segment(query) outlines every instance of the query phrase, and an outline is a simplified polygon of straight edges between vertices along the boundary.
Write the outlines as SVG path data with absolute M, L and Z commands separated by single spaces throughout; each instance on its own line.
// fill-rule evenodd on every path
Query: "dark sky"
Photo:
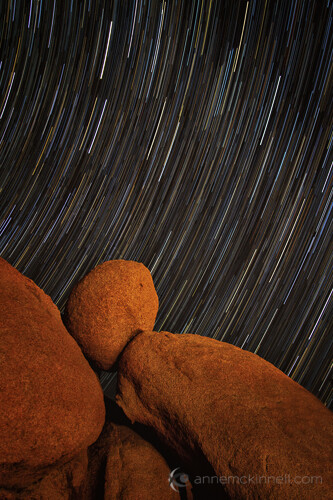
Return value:
M 73 285 L 99 262 L 120 258 L 141 261 L 151 270 L 160 301 L 156 329 L 182 333 L 189 332 L 224 340 L 264 357 L 329 404 L 332 394 L 329 369 L 332 356 L 332 144 L 333 140 L 332 57 L 332 1 L 156 1 L 3 0 L 0 4 L 0 163 L 1 171 L 0 254 L 47 292 L 62 311 Z M 107 387 L 109 376 L 102 380 Z

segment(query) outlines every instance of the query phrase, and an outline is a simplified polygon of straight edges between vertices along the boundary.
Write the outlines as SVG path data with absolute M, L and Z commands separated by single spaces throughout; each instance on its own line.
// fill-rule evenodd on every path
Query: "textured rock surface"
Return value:
M 52 467 L 48 473 L 41 480 L 34 483 L 25 488 L 19 490 L 0 488 L 0 500 L 81 500 L 85 499 L 84 492 L 88 461 L 86 450 L 66 464 L 56 467 Z
M 164 459 L 154 447 L 133 430 L 125 426 L 113 425 L 106 468 L 105 483 L 105 500 L 112 500 L 120 498 L 123 500 L 138 500 L 157 499 L 161 500 L 174 499 L 180 499 L 179 493 L 170 487 L 169 482 L 170 468 Z
M 139 330 L 152 329 L 154 325 L 158 308 L 158 299 L 150 272 L 143 264 L 134 261 L 115 260 L 105 262 L 94 269 L 77 284 L 70 295 L 66 308 L 65 317 L 65 324 L 70 332 L 80 345 L 86 356 L 95 362 L 98 367 L 108 371 L 113 366 L 122 350 L 134 334 Z
M 318 399 L 271 364 L 257 356 L 234 346 L 205 337 L 188 334 L 179 335 L 166 332 L 141 332 L 126 347 L 119 362 L 117 402 L 131 420 L 150 426 L 200 475 L 210 463 L 231 498 L 254 498 L 295 499 L 332 498 L 332 445 L 333 439 L 332 414 Z M 323 480 L 317 479 L 312 478 L 319 475 Z
M 102 391 L 98 379 L 86 360 L 77 344 L 67 331 L 62 323 L 59 311 L 50 298 L 30 280 L 21 274 L 4 260 L 0 258 L 0 486 L 13 487 L 26 486 L 49 472 L 49 465 L 65 463 L 96 440 L 104 423 L 105 410 Z
M 121 409 L 112 401 L 105 398 L 106 416 L 105 422 L 101 433 L 96 442 L 89 446 L 88 451 L 88 469 L 84 499 L 91 500 L 104 500 L 104 494 L 105 472 L 108 453 L 112 431 L 113 422 L 111 420 L 120 412 L 124 415 Z
M 188 480 L 180 489 L 175 482 L 174 490 L 169 485 L 168 479 L 171 469 L 165 460 L 170 460 L 173 469 L 180 464 L 178 458 L 163 454 L 167 450 L 161 449 L 161 443 L 156 441 L 155 436 L 146 429 L 131 426 L 130 422 L 116 403 L 105 398 L 106 410 L 106 420 L 102 431 L 97 441 L 89 447 L 88 452 L 89 462 L 84 500 L 104 500 L 104 494 L 107 498 L 118 499 L 116 498 L 140 500 L 138 499 L 181 498 L 175 490 L 182 489 L 182 500 L 192 500 L 191 484 Z

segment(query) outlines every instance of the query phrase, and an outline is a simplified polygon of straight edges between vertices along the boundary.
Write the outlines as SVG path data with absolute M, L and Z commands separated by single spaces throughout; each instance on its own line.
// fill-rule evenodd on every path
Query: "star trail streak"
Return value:
M 332 82 L 333 76 L 332 1 L 275 0 L 221 1 L 206 0 L 180 1 L 135 0 L 123 1 L 15 0 L 0 3 L 0 143 L 1 191 L 0 254 L 33 280 L 50 295 L 62 311 L 74 283 L 97 264 L 109 259 L 129 259 L 141 261 L 151 270 L 161 303 L 156 328 L 177 332 L 191 332 L 227 341 L 264 357 L 330 405 L 332 400 L 332 301 L 333 107 Z M 103 374 L 102 381 L 106 391 L 114 384 L 114 376 Z

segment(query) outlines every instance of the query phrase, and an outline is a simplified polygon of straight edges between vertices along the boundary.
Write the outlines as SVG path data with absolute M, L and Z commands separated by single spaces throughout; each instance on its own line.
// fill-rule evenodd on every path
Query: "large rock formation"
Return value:
M 111 369 L 127 343 L 138 331 L 153 328 L 158 310 L 158 299 L 150 272 L 143 264 L 134 261 L 114 260 L 105 262 L 94 269 L 77 284 L 70 295 L 65 312 L 65 323 L 69 331 L 77 341 L 88 358 L 94 361 L 97 366 L 105 370 Z
M 65 464 L 96 440 L 104 424 L 105 410 L 102 391 L 98 379 L 86 360 L 77 344 L 67 331 L 62 323 L 59 311 L 50 298 L 30 280 L 25 277 L 4 260 L 0 258 L 0 487 L 18 488 L 27 486 L 50 472 L 52 466 Z
M 332 453 L 333 431 L 332 414 L 316 398 L 269 363 L 253 354 L 226 343 L 194 335 L 151 332 L 159 305 L 150 272 L 137 262 L 113 261 L 100 265 L 82 280 L 73 291 L 67 305 L 66 320 L 72 334 L 92 361 L 101 368 L 110 369 L 119 360 L 117 401 L 127 415 L 128 420 L 116 404 L 108 405 L 108 417 L 98 440 L 106 414 L 100 383 L 76 343 L 62 324 L 59 312 L 48 296 L 1 258 L 0 260 L 0 500 L 101 500 L 105 498 L 191 498 L 191 485 L 182 471 L 189 473 L 195 498 L 300 499 L 332 499 Z M 168 454 L 161 441 L 171 450 Z
M 332 449 L 333 435 L 332 414 L 319 400 L 272 365 L 254 354 L 228 344 L 205 337 L 188 334 L 179 335 L 166 332 L 157 333 L 145 331 L 139 334 L 128 344 L 119 361 L 117 402 L 131 420 L 153 428 L 163 441 L 178 453 L 195 473 L 194 485 L 203 481 L 203 476 L 210 466 L 230 498 L 310 499 L 317 498 L 323 499 L 332 498 Z

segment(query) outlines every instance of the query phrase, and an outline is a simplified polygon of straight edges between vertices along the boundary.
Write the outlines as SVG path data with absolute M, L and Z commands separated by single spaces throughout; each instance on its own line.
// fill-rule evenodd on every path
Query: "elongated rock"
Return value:
M 111 260 L 99 265 L 89 273 L 76 285 L 71 293 L 66 306 L 65 317 L 65 323 L 69 331 L 78 342 L 86 356 L 100 368 L 107 370 L 111 369 L 129 340 L 140 330 L 153 329 L 158 309 L 158 299 L 150 272 L 144 265 L 138 262 L 121 260 Z
M 332 414 L 318 399 L 271 364 L 258 356 L 229 344 L 204 337 L 188 334 L 179 335 L 166 332 L 159 333 L 146 331 L 137 335 L 126 347 L 119 362 L 117 401 L 132 422 L 139 422 L 153 428 L 163 441 L 178 453 L 195 473 L 194 485 L 204 481 L 202 474 L 210 464 L 216 476 L 230 498 L 311 499 L 316 498 L 325 499 L 332 498 L 332 451 L 333 435 Z
M 20 273 L 3 259 L 0 258 L 0 487 L 8 487 L 12 488 L 25 487 L 49 473 L 51 466 L 65 464 L 96 440 L 103 426 L 105 415 L 105 408 L 100 383 L 75 341 L 67 331 L 62 323 L 59 310 L 49 297 L 34 283 Z

